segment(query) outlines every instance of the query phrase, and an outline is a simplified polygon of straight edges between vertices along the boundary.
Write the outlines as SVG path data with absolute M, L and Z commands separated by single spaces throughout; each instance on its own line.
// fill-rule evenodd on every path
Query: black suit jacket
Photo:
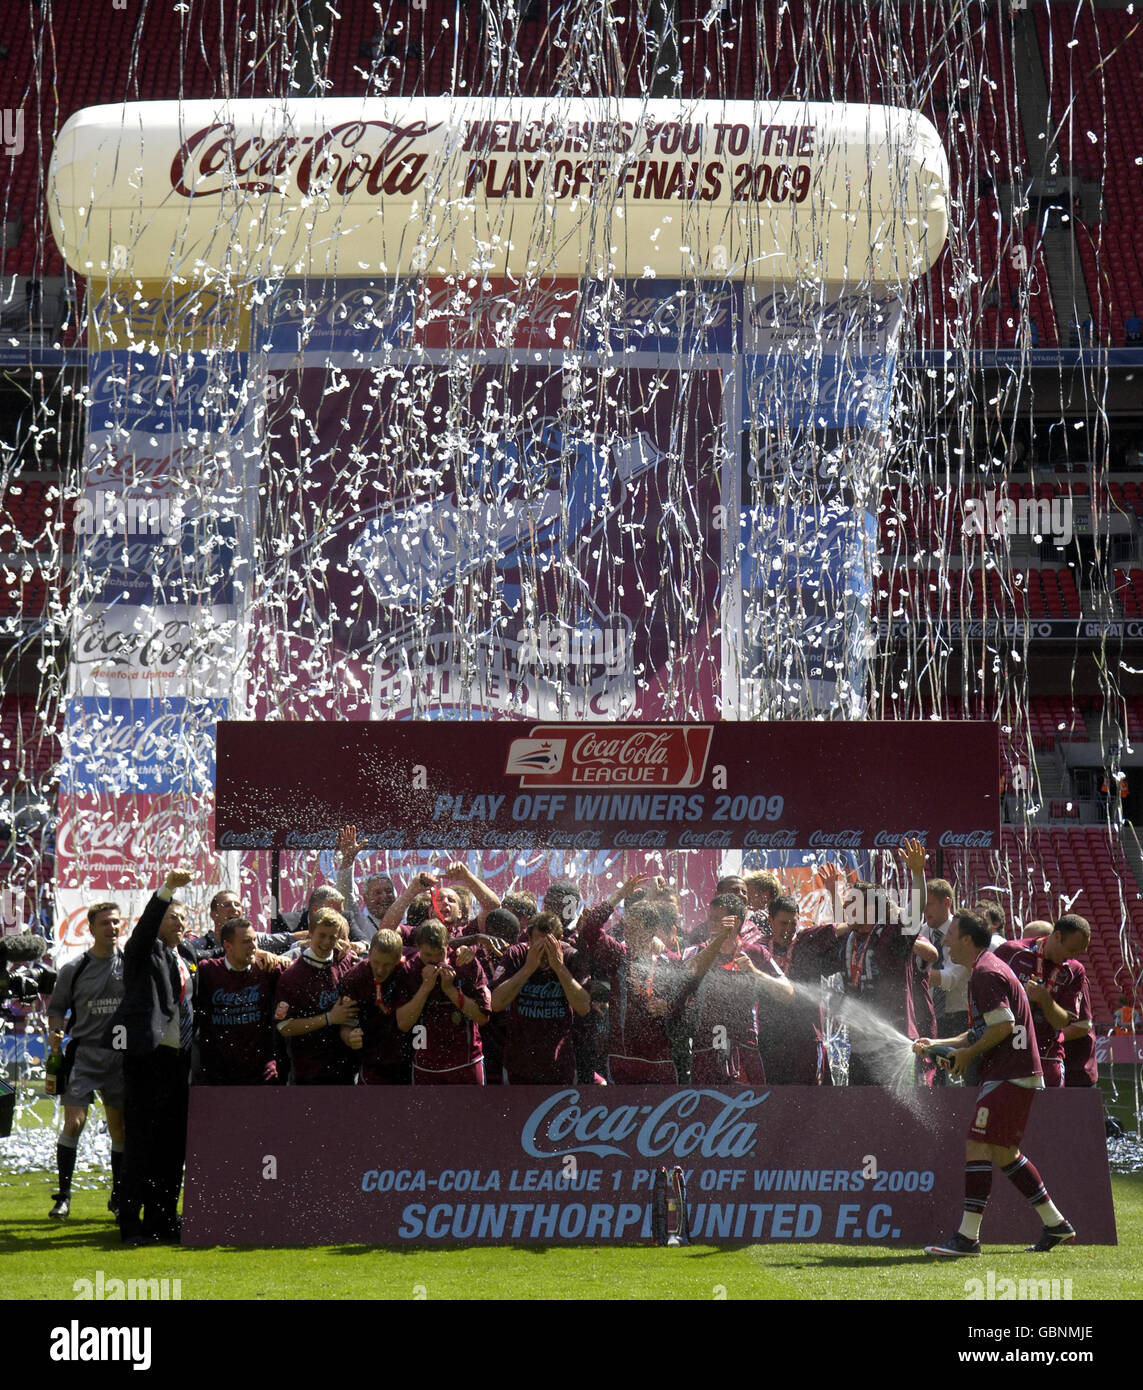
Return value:
M 157 1048 L 179 1008 L 180 976 L 172 953 L 159 937 L 158 933 L 169 904 L 156 893 L 150 899 L 123 949 L 124 963 L 123 979 L 124 997 L 109 1027 L 109 1046 L 116 1046 L 116 1027 L 125 1027 L 126 1035 L 119 1034 L 119 1048 L 134 1056 L 148 1055 Z M 180 947 L 180 954 L 193 964 L 194 956 Z

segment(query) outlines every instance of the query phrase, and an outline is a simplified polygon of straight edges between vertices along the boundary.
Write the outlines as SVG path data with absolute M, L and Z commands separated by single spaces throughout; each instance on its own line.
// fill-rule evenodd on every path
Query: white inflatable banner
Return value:
M 66 121 L 57 140 L 48 201 L 57 242 L 74 270 L 102 279 L 192 280 L 218 272 L 243 280 L 286 275 L 453 274 L 602 277 L 667 276 L 903 285 L 927 271 L 944 245 L 948 220 L 948 163 L 934 127 L 916 111 L 840 103 L 440 98 L 143 103 L 85 108 Z

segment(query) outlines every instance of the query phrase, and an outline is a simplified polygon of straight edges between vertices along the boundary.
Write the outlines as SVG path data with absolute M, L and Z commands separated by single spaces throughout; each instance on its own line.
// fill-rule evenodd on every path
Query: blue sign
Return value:
M 89 696 L 69 700 L 62 752 L 63 787 L 65 791 L 98 791 L 116 794 L 139 792 L 199 792 L 212 789 L 215 777 L 215 730 L 218 720 L 228 718 L 228 700 L 175 697 L 149 699 Z
M 97 432 L 127 429 L 169 436 L 194 429 L 208 435 L 237 434 L 244 428 L 248 381 L 247 353 L 218 351 L 207 360 L 205 354 L 169 355 L 114 351 L 89 354 L 90 382 L 89 431 Z
M 697 356 L 730 354 L 738 350 L 743 316 L 743 288 L 740 281 L 701 282 L 651 279 L 611 282 L 589 281 L 584 284 L 581 311 L 581 348 L 590 351 L 661 353 L 685 359 Z
M 119 534 L 103 530 L 83 539 L 85 577 L 91 586 L 91 597 L 106 603 L 116 602 L 138 606 L 196 603 L 209 606 L 230 605 L 234 602 L 233 567 L 237 545 L 235 520 L 227 518 L 192 516 L 172 521 L 169 533 Z

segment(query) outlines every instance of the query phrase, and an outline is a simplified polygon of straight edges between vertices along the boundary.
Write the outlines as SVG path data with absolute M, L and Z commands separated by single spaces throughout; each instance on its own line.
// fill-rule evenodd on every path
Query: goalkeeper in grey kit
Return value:
M 65 1084 L 61 1095 L 64 1117 L 57 1144 L 58 1189 L 49 1216 L 61 1221 L 70 1215 L 71 1193 L 78 1141 L 87 1121 L 88 1110 L 98 1090 L 103 1101 L 111 1145 L 112 1189 L 107 1208 L 117 1215 L 119 1178 L 124 1148 L 125 1088 L 122 1053 L 102 1045 L 104 1034 L 123 997 L 123 957 L 117 943 L 124 923 L 118 904 L 103 901 L 87 909 L 93 943 L 90 949 L 61 968 L 48 1007 L 51 1051 L 61 1048 L 66 1022 L 69 1041 L 66 1052 Z

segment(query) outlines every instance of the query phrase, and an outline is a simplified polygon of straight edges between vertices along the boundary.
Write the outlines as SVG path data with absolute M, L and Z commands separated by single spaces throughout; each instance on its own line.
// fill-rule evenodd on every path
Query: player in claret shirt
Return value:
M 1046 1086 L 1057 1087 L 1063 1086 L 1064 1043 L 1059 1035 L 1081 1018 L 1085 971 L 1077 958 L 1087 952 L 1090 942 L 1090 925 L 1079 915 L 1069 914 L 1060 918 L 1049 935 L 1042 938 L 1005 942 L 996 948 L 996 955 L 1008 965 L 1024 987 L 1032 1007 L 1037 1042 Z
M 561 940 L 563 924 L 553 913 L 540 913 L 530 923 L 527 945 L 508 946 L 498 964 L 492 1001 L 492 1010 L 506 1015 L 507 1029 L 504 1062 L 509 1084 L 565 1084 L 575 1081 L 576 1061 L 572 1034 L 575 1017 L 587 1017 L 591 1007 L 590 996 L 583 983 L 588 973 L 586 958 L 581 951 L 565 946 Z
M 798 995 L 791 1001 L 758 997 L 759 1047 L 768 1084 L 832 1085 L 822 1030 L 820 988 L 821 977 L 835 974 L 838 968 L 838 941 L 834 925 L 826 924 L 798 929 L 798 902 L 792 896 L 776 895 L 769 902 L 770 939 L 766 943 L 772 959 L 792 983 L 817 987 L 819 996 L 811 1000 Z
M 1093 1015 L 1088 978 L 1085 972 L 1080 1001 L 1080 1010 L 1078 1019 L 1063 1030 L 1061 1035 L 1064 1051 L 1064 1086 L 1071 1088 L 1090 1088 L 1098 1086 L 1098 1074 Z
M 580 931 L 578 943 L 589 959 L 592 977 L 608 979 L 610 1029 L 608 1067 L 611 1083 L 619 1085 L 678 1084 L 678 1039 L 684 1028 L 682 1010 L 705 974 L 714 965 L 727 937 L 738 929 L 738 919 L 720 922 L 709 943 L 684 963 L 677 954 L 659 949 L 660 919 L 656 902 L 645 900 L 626 910 L 623 919 L 625 941 L 620 941 L 603 930 L 602 922 L 592 921 Z
M 230 917 L 221 928 L 223 959 L 200 959 L 195 980 L 194 1017 L 198 1046 L 198 1070 L 194 1079 L 199 1084 L 234 1085 L 273 1084 L 277 1079 L 274 1045 L 273 1014 L 278 977 L 286 965 L 281 958 L 257 951 L 257 936 L 248 918 Z
M 344 996 L 342 982 L 356 964 L 348 949 L 348 922 L 338 913 L 321 908 L 310 922 L 310 941 L 299 959 L 279 976 L 274 1014 L 279 1032 L 288 1040 L 294 1085 L 351 1084 L 357 1066 L 353 1055 L 344 1045 L 338 1032 L 339 1026 L 356 1022 L 356 1006 Z M 339 944 L 339 936 L 345 936 L 345 943 Z
M 1042 1066 L 1035 1044 L 1032 1012 L 1025 991 L 1011 970 L 990 951 L 991 928 L 974 913 L 960 912 L 946 941 L 952 961 L 969 969 L 968 994 L 970 1030 L 956 1037 L 935 1040 L 917 1038 L 913 1050 L 920 1055 L 935 1044 L 954 1048 L 950 1070 L 962 1076 L 977 1058 L 982 1083 L 966 1143 L 965 1200 L 961 1226 L 949 1240 L 926 1248 L 926 1253 L 946 1257 L 980 1255 L 979 1230 L 992 1188 L 992 1164 L 996 1164 L 1039 1214 L 1044 1230 L 1029 1252 L 1046 1252 L 1074 1238 L 1076 1233 L 1051 1201 L 1035 1167 L 1022 1154 L 1019 1147 L 1036 1090 L 1043 1088 Z
M 483 1056 L 478 1028 L 489 1018 L 491 1004 L 486 978 L 471 946 L 450 947 L 446 925 L 438 921 L 425 921 L 416 931 L 417 955 L 408 961 L 395 997 L 398 1028 L 404 1033 L 413 1032 L 413 1084 L 483 1084 Z
M 707 924 L 708 945 L 700 950 L 694 947 L 684 959 L 689 961 L 702 956 L 718 940 L 713 963 L 700 984 L 692 1010 L 691 1029 L 693 1040 L 692 1085 L 718 1085 L 730 1082 L 759 1085 L 767 1081 L 758 1048 L 757 1002 L 762 993 L 774 1001 L 791 1002 L 795 990 L 776 967 L 767 948 L 757 942 L 745 946 L 739 939 L 747 913 L 746 900 L 733 894 L 716 895 L 709 905 Z
M 844 900 L 855 909 L 856 919 L 835 924 L 839 936 L 843 980 L 847 998 L 856 1000 L 872 1012 L 855 1009 L 843 1013 L 850 1035 L 851 1050 L 848 1085 L 885 1085 L 899 1070 L 899 1051 L 883 1037 L 881 1022 L 911 1039 L 937 1031 L 926 968 L 939 958 L 935 946 L 918 935 L 921 923 L 902 919 L 886 891 L 868 882 L 858 881 Z M 926 1085 L 931 1081 L 932 1067 L 925 1067 L 918 1079 Z
M 356 965 L 341 981 L 344 996 L 358 1005 L 358 1023 L 341 1026 L 342 1041 L 355 1052 L 361 1068 L 361 1081 L 365 1084 L 410 1084 L 412 1079 L 409 1035 L 401 1032 L 397 1024 L 397 1001 L 402 995 L 405 973 L 412 967 L 402 959 L 402 938 L 397 931 L 378 930 L 373 937 L 367 960 Z

